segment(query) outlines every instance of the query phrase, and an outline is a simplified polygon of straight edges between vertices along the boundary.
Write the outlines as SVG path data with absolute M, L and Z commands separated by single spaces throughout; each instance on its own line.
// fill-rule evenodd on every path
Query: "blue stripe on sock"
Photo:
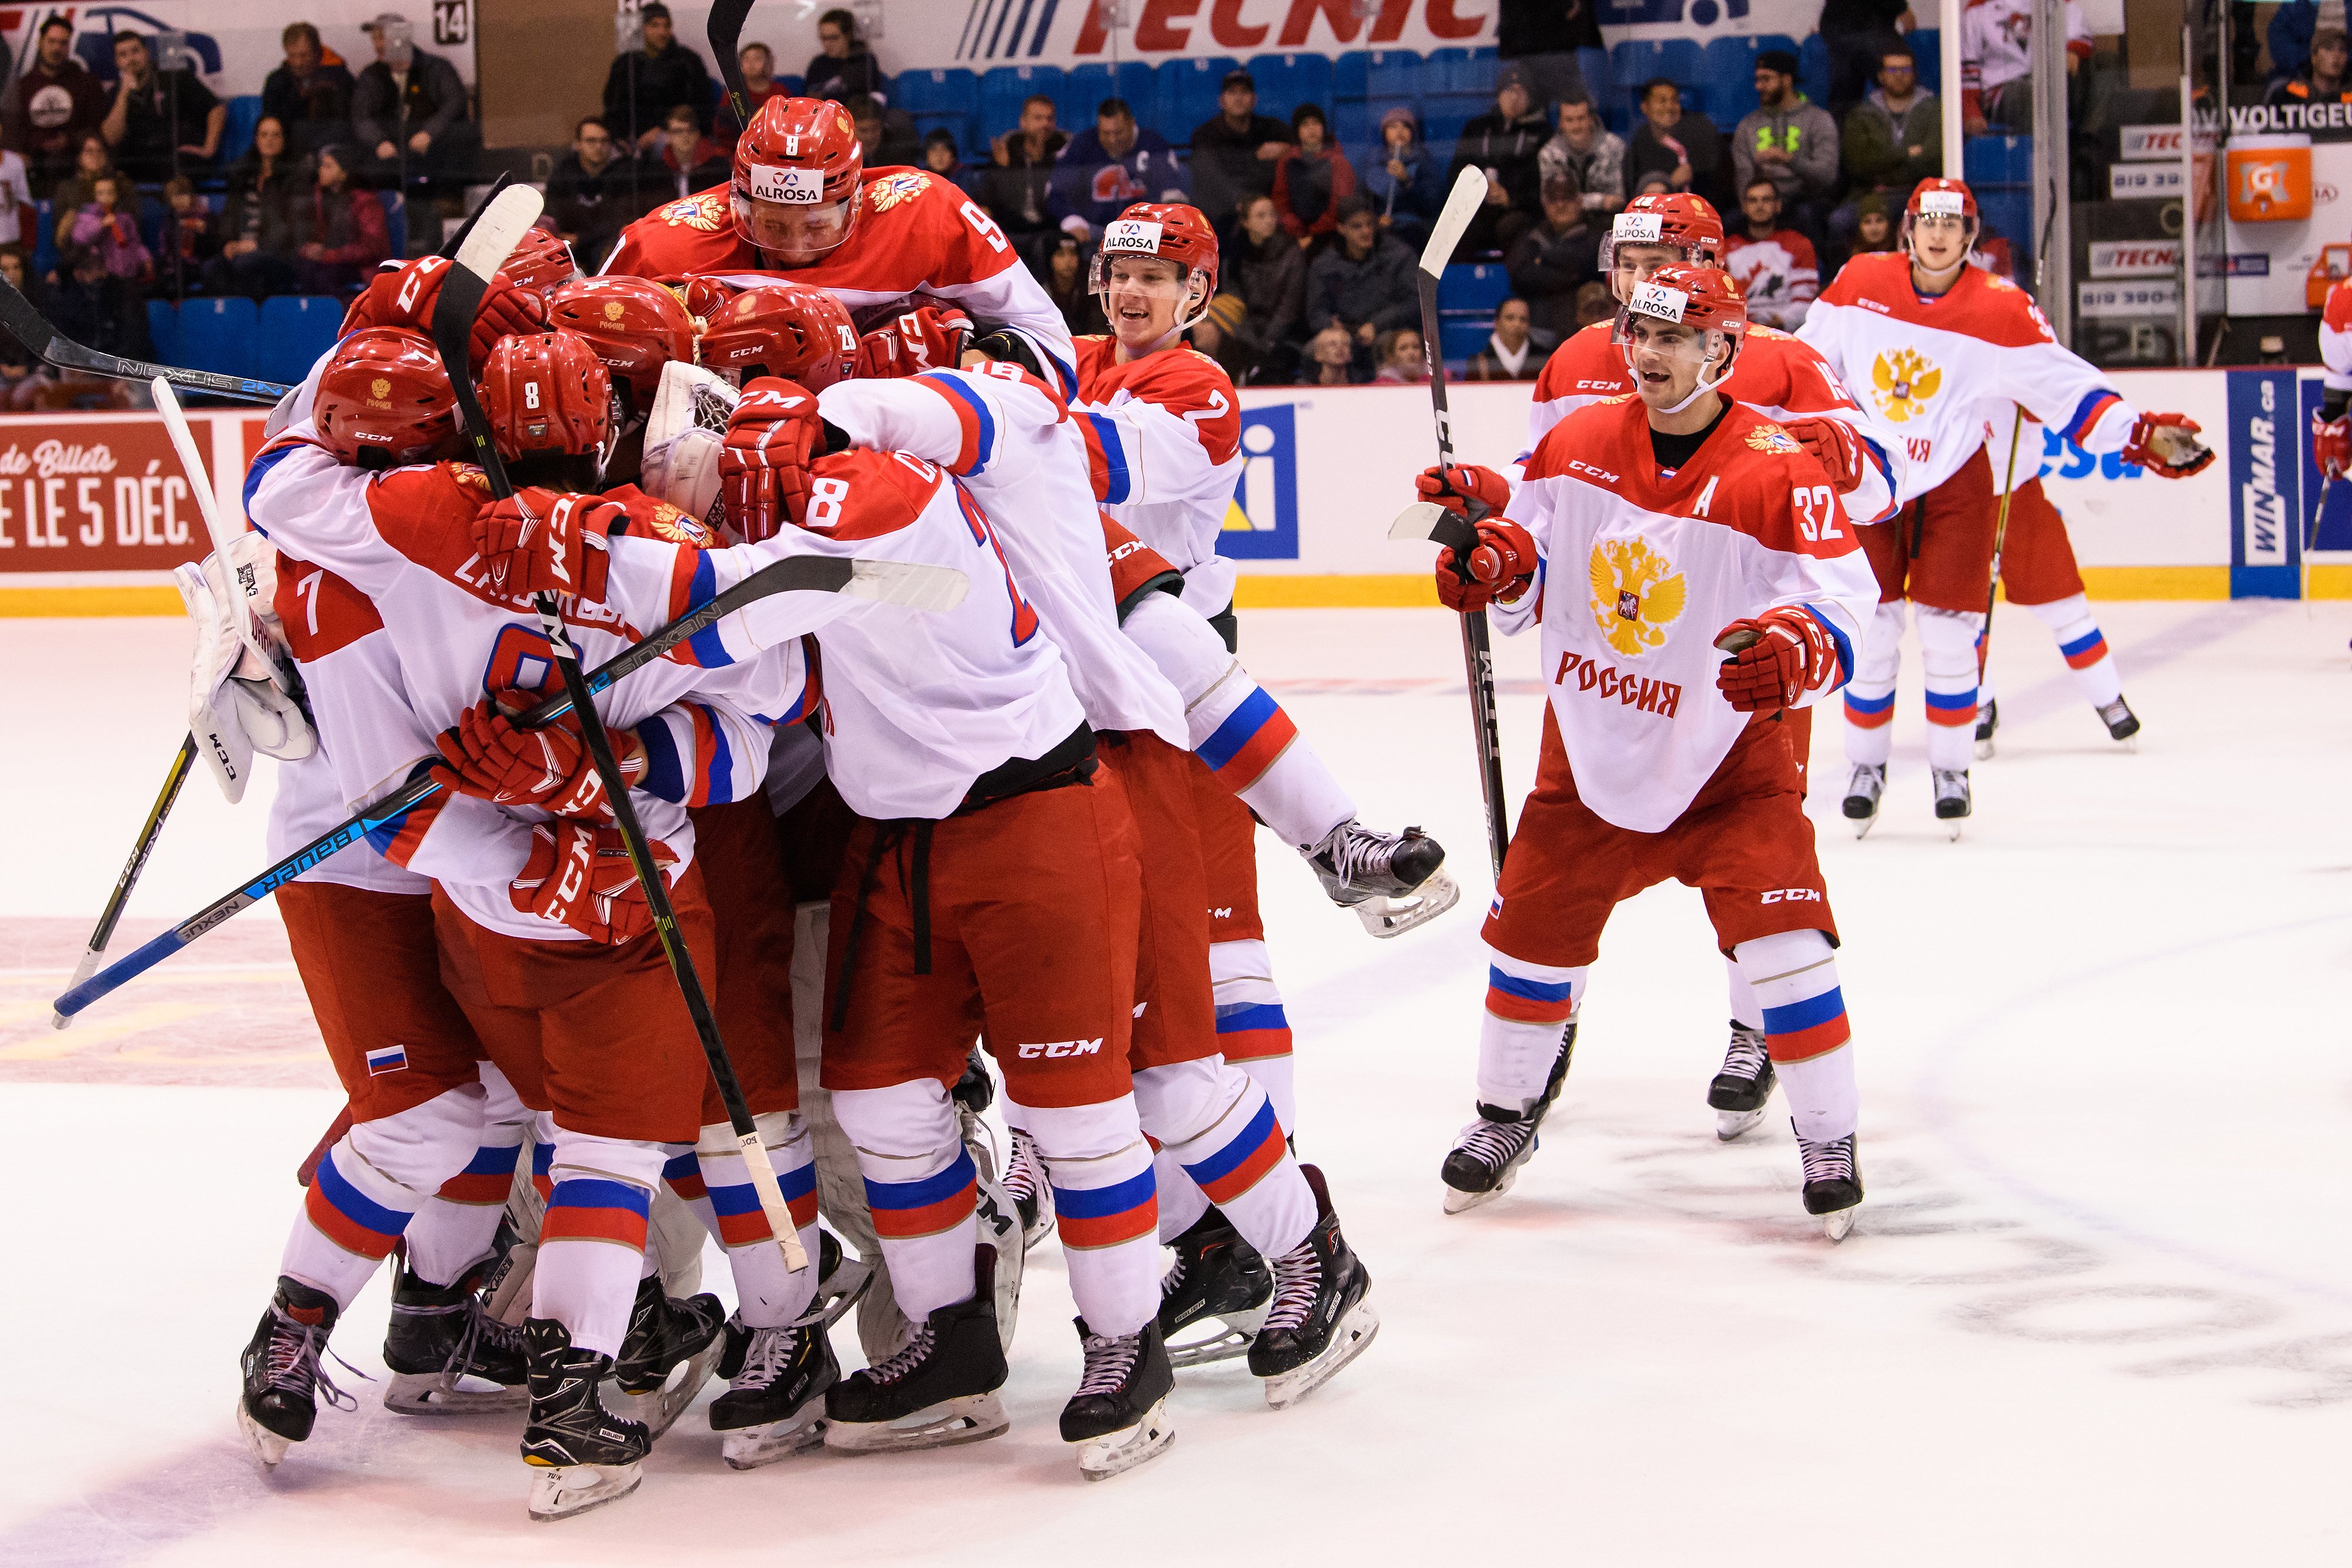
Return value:
M 1489 988 L 1533 1001 L 1556 1003 L 1571 999 L 1573 981 L 1551 982 L 1510 975 L 1497 967 L 1489 966 Z
M 1255 688 L 1195 750 L 1197 755 L 1213 769 L 1223 768 L 1242 747 L 1264 727 L 1278 708 L 1274 699 L 1261 686 Z
M 1767 1007 L 1762 1009 L 1765 1031 L 1769 1035 L 1793 1034 L 1829 1021 L 1844 1012 L 1841 988 L 1833 987 L 1824 993 L 1780 1007 Z
M 1056 1207 L 1064 1214 L 1082 1219 L 1108 1218 L 1134 1210 L 1153 1198 L 1157 1191 L 1152 1172 L 1147 1169 L 1134 1176 L 1107 1186 L 1075 1189 L 1065 1188 L 1057 1184 L 1053 1186 Z

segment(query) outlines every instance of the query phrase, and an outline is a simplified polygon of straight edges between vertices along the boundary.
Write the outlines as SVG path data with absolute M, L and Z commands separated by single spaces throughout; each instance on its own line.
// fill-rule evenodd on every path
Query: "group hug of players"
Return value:
M 633 1491 L 650 1444 L 715 1373 L 730 1383 L 708 1416 L 738 1469 L 807 1448 L 904 1450 L 996 1436 L 1024 1249 L 1059 1228 L 1084 1360 L 1061 1429 L 1096 1479 L 1164 1450 L 1174 1369 L 1241 1354 L 1280 1408 L 1348 1365 L 1379 1326 L 1321 1172 L 1297 1160 L 1288 1025 L 1256 912 L 1255 828 L 1277 832 L 1376 936 L 1412 929 L 1456 900 L 1433 840 L 1371 831 L 1295 725 L 1235 658 L 1232 569 L 1213 549 L 1242 462 L 1234 389 L 1182 337 L 1216 289 L 1214 234 L 1191 207 L 1141 204 L 1108 228 L 1093 279 L 1111 331 L 1075 342 L 986 214 L 926 173 L 868 169 L 837 105 L 777 99 L 740 140 L 731 183 L 656 209 L 590 279 L 552 238 L 527 235 L 485 295 L 467 366 L 516 495 L 499 500 L 464 452 L 456 393 L 428 336 L 446 261 L 389 268 L 354 304 L 342 340 L 279 409 L 244 487 L 253 531 L 184 577 L 217 723 L 282 758 L 269 837 L 282 853 L 424 770 L 441 789 L 278 894 L 295 959 L 351 1105 L 316 1161 L 244 1369 L 238 1423 L 266 1466 L 312 1432 L 329 1333 L 381 1261 L 396 1254 L 386 1403 L 415 1414 L 522 1409 L 533 1517 L 562 1518 Z M 2016 402 L 2089 449 L 2186 472 L 2158 452 L 2195 427 L 2135 414 L 2054 343 L 2025 297 L 1967 267 L 1974 209 L 1957 183 L 1929 182 L 1906 218 L 1912 250 L 1825 292 L 1817 346 L 1748 325 L 1713 211 L 1688 196 L 1635 202 L 1603 245 L 1622 308 L 1553 357 L 1522 474 L 1432 469 L 1419 490 L 1475 522 L 1477 548 L 1437 563 L 1444 601 L 1540 627 L 1549 690 L 1540 761 L 1491 910 L 1476 1117 L 1444 1163 L 1449 1210 L 1507 1188 L 1561 1084 L 1598 935 L 1614 903 L 1667 876 L 1701 886 L 1733 977 L 1734 1051 L 1710 1094 L 1735 1133 L 1786 1082 L 1811 1212 L 1844 1217 L 1861 1198 L 1852 1051 L 1802 793 L 1807 705 L 1844 686 L 1855 737 L 1885 735 L 1852 687 L 1893 663 L 1905 601 L 1968 626 L 1990 567 L 1983 407 Z M 771 1232 L 575 716 L 525 729 L 514 716 L 560 684 L 534 597 L 553 593 L 583 666 L 599 664 L 765 569 L 801 557 L 863 563 L 842 587 L 760 597 L 599 695 L 601 716 L 797 1232 Z M 1902 442 L 1840 384 L 1898 325 L 1948 370 L 1909 381 Z M 673 1293 L 709 1235 L 726 1255 L 740 1305 Z M 892 568 L 955 574 L 960 593 L 892 599 Z M 854 1306 L 867 1367 L 842 1376 L 827 1333 Z M 1001 1077 L 1012 1145 L 1000 1163 L 978 1120 Z M 1893 519 L 1918 494 L 1943 510 L 1904 532 Z

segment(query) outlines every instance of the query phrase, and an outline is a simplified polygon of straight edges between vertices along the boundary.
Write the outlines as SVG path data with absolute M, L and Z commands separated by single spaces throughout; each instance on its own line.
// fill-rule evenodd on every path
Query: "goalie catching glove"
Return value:
M 537 806 L 558 817 L 593 821 L 612 821 L 611 803 L 583 741 L 577 714 L 568 712 L 543 728 L 519 728 L 510 716 L 538 703 L 542 693 L 507 690 L 477 704 L 436 740 L 451 789 L 503 807 Z M 646 749 L 634 730 L 612 727 L 608 732 L 613 752 L 625 783 L 634 789 L 648 768 Z
M 220 552 L 174 569 L 174 580 L 196 631 L 188 706 L 190 729 L 228 802 L 241 800 L 256 752 L 283 760 L 299 760 L 312 755 L 316 743 L 289 664 L 278 652 L 274 618 L 262 616 L 252 606 L 270 604 L 275 590 L 275 554 L 265 537 L 247 532 L 231 540 L 226 565 Z
M 517 910 L 566 926 L 596 942 L 618 946 L 653 929 L 651 912 L 629 860 L 622 836 L 615 828 L 559 820 L 533 825 L 530 853 L 521 874 L 510 884 L 510 900 Z M 667 886 L 674 885 L 679 858 L 664 841 L 647 840 L 649 852 Z
M 1754 633 L 1754 640 L 1720 664 L 1716 683 L 1730 706 L 1740 712 L 1772 714 L 1796 705 L 1804 695 L 1830 684 L 1840 671 L 1836 643 L 1825 625 L 1803 609 L 1779 606 L 1758 617 L 1737 620 L 1725 626 L 1715 640 L 1719 648 L 1743 632 Z
M 2165 413 L 2139 415 L 2121 452 L 2125 461 L 2147 469 L 2165 478 L 2183 478 L 2198 473 L 2213 461 L 2216 454 L 2195 439 L 2202 426 L 2180 413 Z

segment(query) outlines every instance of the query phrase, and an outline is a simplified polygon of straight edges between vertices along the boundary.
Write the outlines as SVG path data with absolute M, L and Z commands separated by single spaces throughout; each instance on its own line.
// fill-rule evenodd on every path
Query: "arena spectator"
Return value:
M 1628 198 L 1625 172 L 1627 148 L 1623 140 L 1606 129 L 1596 107 L 1587 100 L 1569 100 L 1559 106 L 1559 133 L 1545 143 L 1538 157 L 1541 179 L 1565 175 L 1574 179 L 1584 209 L 1597 220 L 1606 221 Z
M 1487 344 L 1469 358 L 1465 379 L 1475 382 L 1535 381 L 1548 355 L 1547 349 L 1532 340 L 1530 308 L 1527 301 L 1514 298 L 1505 299 L 1497 308 Z
M 1961 32 L 1962 120 L 1967 135 L 1984 135 L 1997 126 L 2012 132 L 2030 132 L 2033 124 L 2032 64 L 2032 8 L 2028 0 L 1976 0 L 1963 10 Z M 2071 78 L 2093 51 L 2090 36 L 2077 0 L 2065 0 L 2063 7 L 2066 23 L 2065 68 Z
M 159 70 L 143 37 L 132 31 L 116 33 L 112 49 L 119 75 L 114 98 L 100 128 L 120 167 L 136 181 L 158 183 L 184 170 L 203 172 L 217 157 L 227 110 L 189 68 Z
M 256 124 L 253 148 L 227 169 L 227 194 L 218 230 L 223 240 L 219 251 L 206 265 L 203 282 L 206 292 L 217 295 L 240 294 L 257 298 L 293 290 L 296 248 L 294 207 L 303 194 L 307 170 L 291 155 L 282 122 L 267 115 Z
M 154 348 L 147 323 L 144 293 L 134 280 L 111 273 L 97 249 L 89 249 L 60 264 L 58 280 L 38 289 L 33 298 L 58 333 L 87 347 L 122 357 L 153 361 Z M 45 412 L 80 407 L 126 409 L 143 406 L 146 400 L 139 382 L 63 371 L 36 376 L 33 406 Z
M 1305 346 L 1304 362 L 1299 380 L 1303 385 L 1341 386 L 1370 379 L 1368 374 L 1358 374 L 1355 340 L 1345 327 L 1334 322 L 1314 335 Z
M 2289 0 L 2276 6 L 2263 32 L 2270 58 L 2269 85 L 2275 87 L 2305 72 L 2309 64 L 2312 41 L 2320 24 L 2320 7 L 2315 0 Z M 2231 16 L 2233 35 L 2240 30 L 2252 32 L 2251 26 L 2241 29 L 2237 14 Z
M 1884 253 L 1895 250 L 1897 239 L 1894 214 L 1896 209 L 1893 201 L 1885 193 L 1872 193 L 1861 197 L 1856 205 L 1855 233 L 1848 255 Z
M 1094 126 L 1072 138 L 1059 156 L 1057 178 L 1065 203 L 1096 232 L 1132 204 L 1140 201 L 1188 201 L 1189 180 L 1171 144 L 1157 131 L 1139 128 L 1129 104 L 1116 97 L 1101 100 Z
M 72 172 L 84 136 L 98 133 L 110 108 L 106 90 L 72 54 L 73 23 L 55 12 L 39 26 L 34 58 L 23 75 L 9 83 L 4 103 L 6 144 L 24 154 L 36 198 L 48 198 L 55 184 Z
M 168 210 L 163 235 L 163 254 L 155 266 L 157 287 L 176 300 L 199 287 L 205 268 L 223 247 L 219 220 L 186 176 L 178 176 L 166 183 L 163 193 Z
M 1312 259 L 1307 269 L 1305 322 L 1310 333 L 1322 333 L 1336 325 L 1346 330 L 1353 349 L 1356 379 L 1368 379 L 1374 369 L 1371 350 L 1379 333 L 1414 321 L 1418 309 L 1414 255 L 1400 242 L 1381 232 L 1370 200 L 1358 193 L 1340 204 L 1337 242 Z
M 54 185 L 50 196 L 52 211 L 52 242 L 61 252 L 65 247 L 72 216 L 91 202 L 96 180 L 118 172 L 110 147 L 100 133 L 93 130 L 81 138 L 71 172 Z
M 2352 42 L 2345 30 L 2336 26 L 2315 29 L 2311 36 L 2308 62 L 2300 73 L 2272 89 L 2267 100 L 2272 108 L 2352 102 L 2352 80 L 2347 80 L 2347 63 L 2352 61 Z
M 981 199 L 1036 274 L 1044 276 L 1054 234 L 1073 224 L 1082 230 L 1086 222 L 1068 207 L 1055 186 L 1055 161 L 1068 140 L 1055 125 L 1055 101 L 1041 93 L 1024 101 L 1018 128 L 997 136 L 991 144 L 992 164 L 981 175 Z
M 1517 66 L 1507 66 L 1498 70 L 1496 108 L 1467 121 L 1442 185 L 1449 192 L 1465 167 L 1480 167 L 1489 182 L 1485 201 L 1468 226 L 1456 254 L 1475 254 L 1506 249 L 1533 223 L 1538 207 L 1541 179 L 1540 157 L 1550 126 L 1531 106 L 1527 84 Z
M 1236 382 L 1251 379 L 1271 383 L 1287 382 L 1296 376 L 1299 359 L 1307 263 L 1304 252 L 1283 232 L 1272 196 L 1250 196 L 1242 208 L 1238 233 L 1221 258 L 1220 287 L 1243 308 L 1240 319 L 1223 328 L 1219 359 Z
M 621 148 L 600 116 L 587 116 L 577 122 L 570 153 L 553 167 L 546 186 L 546 209 L 585 271 L 593 273 L 623 229 L 642 210 L 646 197 L 654 193 L 651 181 L 641 187 L 637 162 Z
M 1576 50 L 1605 48 L 1593 0 L 1501 0 L 1497 16 L 1496 54 L 1500 59 L 1514 63 L 1521 69 L 1538 105 L 1545 105 L 1570 99 L 1589 98 L 1591 91 L 1582 76 Z
M 1194 204 L 1216 228 L 1222 239 L 1232 235 L 1244 199 L 1257 194 L 1272 195 L 1275 165 L 1291 148 L 1291 132 L 1284 122 L 1255 112 L 1256 96 L 1254 79 L 1246 70 L 1234 69 L 1222 79 L 1218 114 L 1192 131 L 1189 145 Z
M 1276 165 L 1273 195 L 1285 232 L 1304 247 L 1336 232 L 1338 204 L 1356 192 L 1354 168 L 1329 140 L 1328 121 L 1321 109 L 1310 104 L 1298 107 L 1291 120 L 1294 145 Z
M 1599 234 L 1587 220 L 1573 178 L 1563 175 L 1546 181 L 1543 195 L 1543 219 L 1515 244 L 1505 263 L 1513 287 L 1528 307 L 1532 336 L 1548 351 L 1578 327 L 1577 304 L 1582 287 L 1596 277 Z
M 1663 191 L 1694 193 L 1719 207 L 1724 204 L 1728 172 L 1722 134 L 1707 116 L 1685 110 L 1679 86 L 1661 77 L 1644 84 L 1639 100 L 1643 119 L 1628 149 L 1626 166 L 1633 194 L 1643 194 L 1643 182 L 1652 174 L 1663 175 Z
M 1419 384 L 1427 381 L 1427 368 L 1421 335 L 1417 329 L 1408 327 L 1391 329 L 1377 336 L 1373 348 L 1374 374 L 1371 379 L 1379 384 Z
M 1580 329 L 1585 327 L 1612 320 L 1618 308 L 1609 284 L 1597 279 L 1580 287 L 1576 293 L 1576 329 Z
M 901 110 L 888 109 L 874 97 L 856 93 L 843 102 L 843 107 L 851 116 L 855 131 L 860 141 L 865 168 L 912 165 L 919 156 L 919 146 L 911 117 Z
M 887 83 L 877 58 L 857 34 L 855 15 L 846 8 L 831 8 L 819 16 L 817 35 L 821 52 L 811 59 L 804 73 L 804 96 L 845 101 L 855 94 L 866 94 L 887 103 Z
M 714 94 L 709 69 L 700 56 L 677 40 L 670 10 L 658 0 L 640 9 L 641 47 L 616 56 L 610 66 L 603 99 L 604 119 L 608 127 L 647 154 L 666 137 L 668 110 L 680 103 L 693 108 L 700 124 L 708 125 Z
M 296 205 L 297 285 L 304 293 L 340 294 L 356 288 L 390 253 L 386 214 L 376 193 L 354 186 L 342 148 L 328 147 L 316 153 L 313 186 Z
M 339 149 L 339 159 L 350 173 L 379 188 L 405 188 L 421 183 L 430 189 L 467 182 L 480 144 L 478 128 L 471 120 L 466 87 L 450 61 L 415 47 L 410 24 L 397 13 L 385 12 L 366 25 L 378 57 L 360 73 L 354 87 L 352 116 L 356 146 Z M 412 247 L 418 242 L 424 224 L 411 223 Z
M 1058 237 L 1048 257 L 1044 282 L 1072 336 L 1104 334 L 1109 329 L 1098 298 L 1090 291 L 1087 260 L 1082 242 L 1073 234 L 1064 234 Z
M 923 139 L 920 166 L 929 172 L 952 183 L 968 196 L 977 199 L 983 170 L 961 162 L 954 133 L 943 126 L 933 130 Z
M 125 175 L 110 172 L 99 175 L 91 183 L 91 200 L 71 214 L 69 226 L 62 226 L 59 244 L 61 272 L 76 267 L 83 256 L 94 255 L 110 277 L 143 284 L 153 279 L 153 258 L 140 233 L 134 204 L 135 196 Z
M 1792 332 L 1801 325 L 1811 304 L 1820 292 L 1821 277 L 1815 247 L 1805 235 L 1782 225 L 1782 205 L 1778 184 L 1769 176 L 1759 174 L 1743 189 L 1740 206 L 1745 225 L 1728 232 L 1723 266 L 1740 285 L 1752 322 Z
M 0 149 L 0 244 L 29 244 L 36 238 L 37 213 L 30 189 L 26 160 L 13 149 Z
M 280 37 L 285 60 L 266 78 L 262 93 L 262 113 L 278 121 L 295 155 L 305 155 L 324 145 L 344 141 L 349 136 L 355 80 L 343 57 L 325 47 L 315 25 L 299 21 L 287 25 Z M 245 150 L 231 148 L 227 152 L 240 157 Z
M 727 149 L 705 134 L 691 106 L 680 103 L 669 110 L 657 161 L 648 160 L 658 190 L 657 200 L 676 200 L 726 182 L 731 174 L 731 155 Z
M 742 46 L 739 51 L 739 67 L 742 74 L 748 114 L 754 115 L 769 98 L 790 96 L 790 89 L 773 75 L 773 52 L 768 45 L 755 42 Z M 730 149 L 745 127 L 736 118 L 731 99 L 722 90 L 712 123 L 712 136 Z
M 1826 107 L 1834 119 L 1843 120 L 1853 106 L 1861 100 L 1879 69 L 1884 53 L 1903 42 L 1903 36 L 1917 25 L 1909 0 L 1825 0 L 1816 26 L 1828 55 L 1829 75 Z
M 1943 142 L 1940 100 L 1917 83 L 1916 57 L 1907 45 L 1895 44 L 1883 51 L 1874 89 L 1844 117 L 1842 131 L 1842 156 L 1848 182 L 1849 200 L 1831 215 L 1828 235 L 1833 248 L 1851 244 L 1862 198 L 1874 193 L 1889 195 L 1900 205 L 1920 180 L 1942 173 Z
M 18 413 L 29 408 L 37 391 L 36 382 L 42 367 L 40 361 L 12 333 L 0 327 L 0 406 Z M 0 278 L 28 298 L 34 298 L 34 285 L 29 274 L 29 259 L 26 247 L 19 243 L 0 244 Z
M 1753 76 L 1760 106 L 1740 120 L 1733 133 L 1734 175 L 1741 193 L 1759 175 L 1774 182 L 1790 222 L 1810 235 L 1821 234 L 1829 199 L 1837 186 L 1840 166 L 1838 128 L 1826 110 L 1812 103 L 1796 88 L 1797 59 L 1790 51 L 1774 49 L 1759 54 Z
M 1224 365 L 1228 352 L 1229 334 L 1245 318 L 1245 308 L 1237 297 L 1229 293 L 1220 293 L 1212 298 L 1203 308 L 1200 318 L 1188 331 L 1187 340 L 1192 348 Z M 1239 384 L 1239 379 L 1228 367 L 1228 376 Z
M 1384 111 L 1379 126 L 1381 143 L 1376 158 L 1361 174 L 1360 188 L 1374 201 L 1381 228 L 1418 252 L 1443 204 L 1441 164 L 1426 143 L 1418 114 L 1401 105 Z

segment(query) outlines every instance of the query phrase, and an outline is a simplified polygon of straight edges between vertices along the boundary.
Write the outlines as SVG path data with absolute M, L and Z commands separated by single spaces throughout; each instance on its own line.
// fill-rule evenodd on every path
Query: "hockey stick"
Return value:
M 281 383 L 150 363 L 90 349 L 61 335 L 33 303 L 17 289 L 0 279 L 0 324 L 32 353 L 52 366 L 121 379 L 145 381 L 161 378 L 186 391 L 274 405 L 292 389 Z
M 1988 666 L 1995 600 L 2000 575 L 2001 559 L 2014 486 L 2017 447 L 2021 435 L 2022 406 L 2016 404 L 2004 480 L 2004 487 L 1999 510 L 1991 559 L 1985 623 L 1979 645 L 1979 686 Z
M 1438 285 L 1450 257 L 1485 199 L 1487 184 L 1482 172 L 1465 167 L 1449 194 L 1421 256 L 1417 278 L 1424 349 L 1441 472 L 1454 465 L 1438 317 Z M 1509 837 L 1501 768 L 1490 634 L 1485 611 L 1462 612 L 1461 632 L 1493 870 L 1499 879 Z M 1456 573 L 1469 581 L 1468 558 L 1475 544 L 1475 519 L 1433 503 L 1420 503 L 1402 513 L 1390 529 L 1391 538 L 1425 538 L 1452 551 Z
M 168 770 L 163 786 L 139 831 L 132 850 L 102 911 L 68 987 L 68 995 L 90 977 L 101 959 L 121 914 L 181 790 L 197 754 L 195 737 L 192 732 L 184 737 Z M 72 1026 L 73 1013 L 53 1009 L 52 1027 L 61 1030 Z
M 715 0 L 708 18 L 707 36 L 740 131 L 749 127 L 751 117 L 748 86 L 740 63 L 740 38 L 754 0 Z
M 652 859 L 649 844 L 564 622 L 557 595 L 544 591 L 535 598 L 536 611 L 648 909 L 656 935 L 692 1021 L 767 1221 L 790 1272 L 805 1270 L 808 1260 L 717 1026 L 709 998 L 678 927 L 661 870 Z M 509 500 L 516 494 L 497 450 L 469 371 L 469 345 L 476 314 L 491 276 L 542 208 L 540 194 L 527 186 L 501 191 L 478 216 L 478 227 L 459 248 L 436 305 L 433 337 L 456 398 L 465 430 L 494 498 Z

